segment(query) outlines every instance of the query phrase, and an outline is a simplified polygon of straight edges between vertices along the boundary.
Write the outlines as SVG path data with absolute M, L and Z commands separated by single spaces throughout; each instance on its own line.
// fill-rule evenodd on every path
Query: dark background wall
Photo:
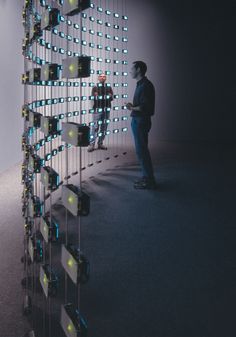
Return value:
M 154 129 L 151 133 L 151 143 L 154 144 L 158 140 L 196 142 L 235 142 L 236 126 L 235 118 L 236 76 L 236 46 L 235 41 L 236 1 L 227 1 L 218 3 L 214 1 L 166 0 L 153 1 L 149 0 L 143 1 L 138 0 L 134 7 L 132 1 L 129 2 L 129 16 L 130 64 L 133 60 L 140 59 L 146 60 L 148 67 L 147 76 L 155 83 L 157 96 L 156 109 L 156 115 L 153 119 Z M 131 84 L 130 97 L 132 98 L 133 83 Z

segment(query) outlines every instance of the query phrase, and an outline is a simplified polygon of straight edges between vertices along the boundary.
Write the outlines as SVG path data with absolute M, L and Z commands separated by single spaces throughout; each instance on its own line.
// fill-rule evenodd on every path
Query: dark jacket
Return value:
M 151 116 L 154 114 L 155 110 L 155 89 L 151 81 L 147 79 L 146 75 L 142 79 L 137 82 L 136 90 L 135 91 L 133 101 L 133 106 L 139 106 L 141 109 L 141 111 L 133 111 L 132 109 L 131 115 L 132 117 L 136 117 L 140 116 L 141 117 L 146 117 Z

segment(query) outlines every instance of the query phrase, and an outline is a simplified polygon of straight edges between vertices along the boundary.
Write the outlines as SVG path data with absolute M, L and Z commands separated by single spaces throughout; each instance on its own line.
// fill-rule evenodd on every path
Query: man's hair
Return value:
M 142 76 L 144 76 L 147 70 L 147 66 L 145 62 L 141 61 L 137 61 L 133 62 L 134 65 L 137 70 L 139 67 Z

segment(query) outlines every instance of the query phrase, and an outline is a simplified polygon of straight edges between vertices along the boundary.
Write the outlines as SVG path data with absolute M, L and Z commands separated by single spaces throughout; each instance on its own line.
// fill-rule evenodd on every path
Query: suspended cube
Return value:
M 62 141 L 72 145 L 77 146 L 85 147 L 89 145 L 90 141 L 90 127 L 83 124 L 79 124 L 72 122 L 69 123 L 62 123 Z
M 75 284 L 81 283 L 85 283 L 88 281 L 90 272 L 90 266 L 88 261 L 85 256 L 81 253 L 79 249 L 71 245 L 65 246 L 63 244 L 62 248 L 61 261 L 63 267 L 74 283 Z
M 38 262 L 42 261 L 43 253 L 42 245 L 40 240 L 38 240 L 33 236 L 29 238 L 28 245 L 28 249 L 29 255 L 31 259 L 32 262 Z
M 41 202 L 39 197 L 37 196 L 32 196 L 34 197 L 29 198 L 28 205 L 28 213 L 29 217 L 33 218 L 40 217 L 42 216 L 43 206 Z
M 30 70 L 29 73 L 29 83 L 32 83 L 40 81 L 41 68 L 34 68 Z
M 78 56 L 74 57 L 70 57 L 66 59 L 62 60 L 62 77 L 65 78 L 71 79 L 76 78 L 82 78 L 89 77 L 90 75 L 90 68 L 91 58 L 88 56 Z
M 29 33 L 29 38 L 31 41 L 36 39 L 42 36 L 42 32 L 40 24 L 40 22 L 37 23 L 32 26 L 31 27 Z
M 47 242 L 55 242 L 58 240 L 59 236 L 59 225 L 57 220 L 52 216 L 46 215 L 42 217 L 40 223 L 40 231 L 46 243 Z
M 41 168 L 41 181 L 43 185 L 44 185 L 46 189 L 53 191 L 57 189 L 59 185 L 59 174 L 53 169 L 49 166 L 45 166 Z
M 63 14 L 65 15 L 72 16 L 78 14 L 78 13 L 87 9 L 90 7 L 90 0 L 64 0 L 62 11 Z
M 41 118 L 42 114 L 31 110 L 29 112 L 29 126 L 32 127 L 39 128 L 41 124 Z
M 58 278 L 55 273 L 50 267 L 48 264 L 45 264 L 40 266 L 40 282 L 43 289 L 44 293 L 47 298 L 50 296 L 55 296 L 57 292 L 58 286 Z
M 69 304 L 63 305 L 61 307 L 61 317 L 60 322 L 66 336 L 69 337 L 86 337 L 87 335 L 87 331 L 88 329 L 87 324 L 83 317 L 81 315 L 78 309 L 76 309 L 74 305 L 70 303 Z
M 57 118 L 46 116 L 41 116 L 41 131 L 46 135 L 52 135 L 58 133 L 59 129 L 59 120 Z
M 54 27 L 60 24 L 60 18 L 59 11 L 57 8 L 53 8 L 50 10 L 44 10 L 46 11 L 42 13 L 41 22 L 41 28 L 42 30 L 46 29 L 49 30 Z
M 29 154 L 29 160 L 28 167 L 29 171 L 33 172 L 34 173 L 40 173 L 41 168 L 44 162 L 43 158 L 42 160 L 38 155 L 33 154 Z
M 79 216 L 79 215 L 83 216 L 87 216 L 89 214 L 90 208 L 90 198 L 89 196 L 74 185 L 70 184 L 66 185 L 62 185 L 62 203 L 65 208 L 71 213 L 75 216 Z
M 41 71 L 41 81 L 50 81 L 57 80 L 59 79 L 59 75 L 60 67 L 58 64 L 46 64 L 42 66 Z

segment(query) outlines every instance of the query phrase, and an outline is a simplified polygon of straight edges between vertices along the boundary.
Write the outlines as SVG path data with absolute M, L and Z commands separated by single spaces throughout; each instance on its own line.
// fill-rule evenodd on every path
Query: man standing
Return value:
M 136 153 L 141 166 L 142 172 L 142 178 L 134 182 L 134 188 L 141 189 L 156 189 L 156 183 L 153 171 L 153 167 L 151 158 L 150 153 L 148 147 L 148 134 L 151 128 L 151 117 L 154 113 L 155 109 L 155 90 L 153 84 L 149 81 L 145 75 L 147 70 L 147 65 L 142 61 L 134 61 L 130 73 L 133 79 L 137 81 L 136 89 L 134 94 L 133 103 L 127 103 L 126 105 L 128 110 L 131 110 L 131 115 L 132 119 L 131 126 L 134 138 Z
M 103 143 L 107 129 L 107 121 L 110 116 L 111 102 L 113 99 L 113 91 L 111 87 L 106 84 L 106 75 L 103 73 L 98 76 L 99 83 L 92 89 L 92 96 L 94 96 L 94 103 L 93 107 L 94 111 L 93 120 L 94 125 L 91 129 L 91 133 L 93 137 L 88 148 L 88 152 L 94 151 L 95 147 L 96 138 L 98 137 L 98 149 L 107 150 L 107 147 L 103 145 Z

